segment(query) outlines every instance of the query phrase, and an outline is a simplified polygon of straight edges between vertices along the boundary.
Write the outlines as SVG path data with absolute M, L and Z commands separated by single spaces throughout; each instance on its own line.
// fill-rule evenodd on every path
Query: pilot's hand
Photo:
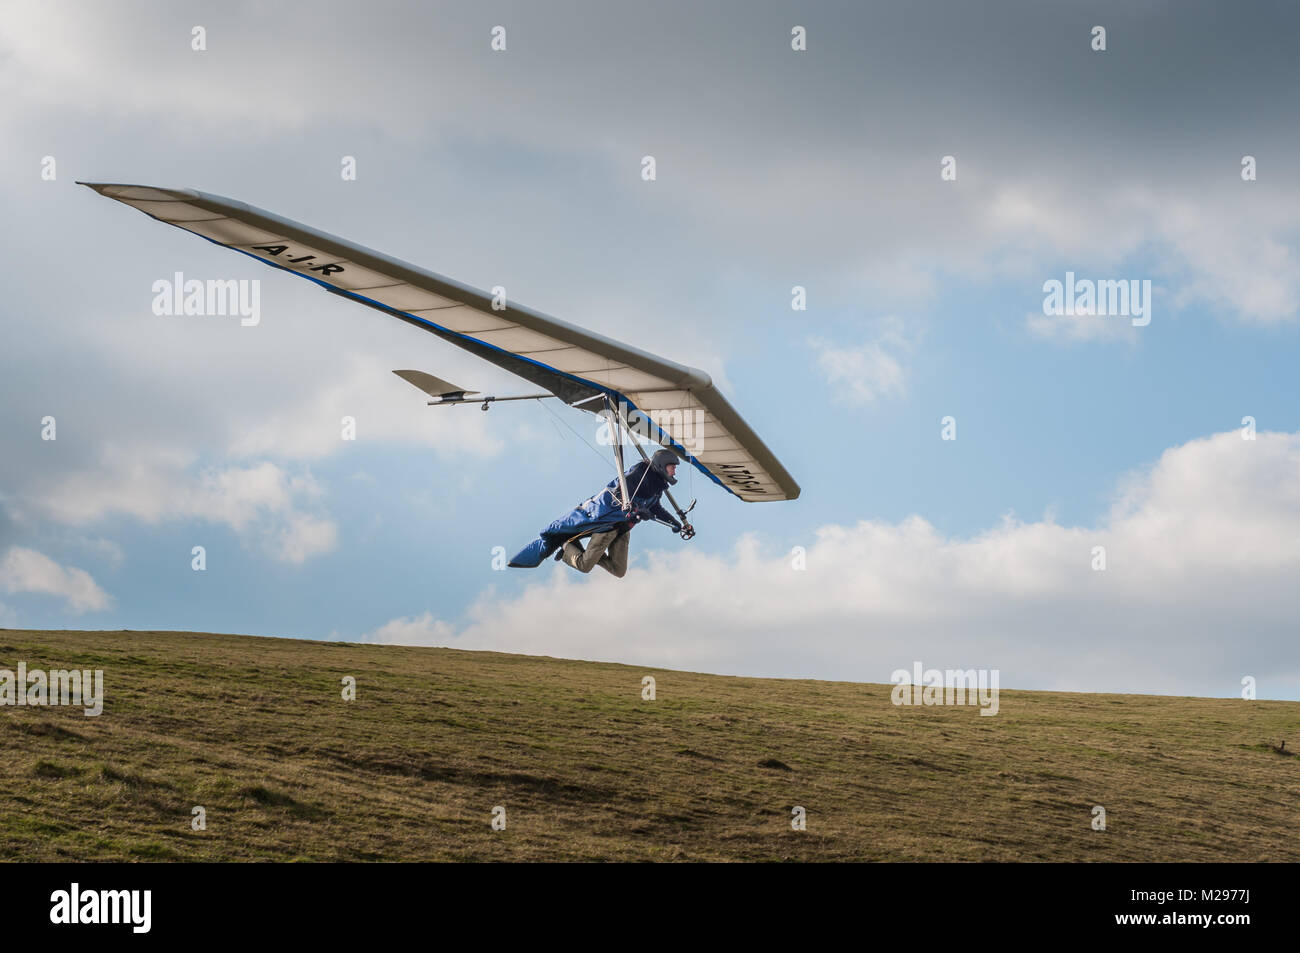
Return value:
M 691 539 L 695 534 L 694 527 L 688 522 L 684 521 L 681 527 L 675 532 L 679 532 L 683 540 Z

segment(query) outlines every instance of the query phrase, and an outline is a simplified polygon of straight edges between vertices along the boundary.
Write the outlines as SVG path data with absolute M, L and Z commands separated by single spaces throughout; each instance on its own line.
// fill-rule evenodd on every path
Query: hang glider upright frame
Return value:
M 242 202 L 194 190 L 110 183 L 79 182 L 104 196 L 136 208 L 151 217 L 319 285 L 326 290 L 403 320 L 541 387 L 566 403 L 594 411 L 594 398 L 602 395 L 612 403 L 625 427 L 671 449 L 721 487 L 747 502 L 797 499 L 801 489 L 781 463 L 717 389 L 708 374 L 510 302 L 502 308 L 493 296 L 422 268 Z

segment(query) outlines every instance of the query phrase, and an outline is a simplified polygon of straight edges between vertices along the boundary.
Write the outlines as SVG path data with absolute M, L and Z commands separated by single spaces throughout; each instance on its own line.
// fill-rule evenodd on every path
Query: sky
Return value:
M 885 682 L 900 667 L 997 669 L 1004 688 L 1238 696 L 1251 678 L 1260 698 L 1300 699 L 1300 408 L 1294 376 L 1300 362 L 1297 9 L 1286 3 L 520 3 L 0 3 L 0 251 L 8 267 L 0 313 L 0 627 L 206 631 L 495 650 L 732 674 Z M 611 477 L 590 414 L 533 403 L 435 409 L 390 370 L 414 367 L 486 393 L 533 389 L 432 336 L 96 196 L 75 179 L 200 189 L 250 203 L 513 300 L 708 373 L 803 488 L 797 502 L 742 504 L 697 474 L 680 480 L 698 535 L 687 543 L 653 524 L 636 529 L 628 577 L 492 567 Z M 261 320 L 153 314 L 153 283 L 179 272 L 192 279 L 260 279 Z M 1146 316 L 1045 314 L 1045 283 L 1077 279 L 1150 282 Z M 341 439 L 342 417 L 357 419 L 357 439 Z

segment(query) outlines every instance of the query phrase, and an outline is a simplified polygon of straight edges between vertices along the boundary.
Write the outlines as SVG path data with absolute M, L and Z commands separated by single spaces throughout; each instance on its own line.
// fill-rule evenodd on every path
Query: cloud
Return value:
M 272 552 L 279 560 L 299 566 L 312 556 L 329 553 L 338 547 L 338 527 L 333 521 L 304 514 L 294 514 L 286 521 L 282 530 L 272 537 Z
M 338 547 L 338 536 L 335 522 L 311 510 L 318 509 L 324 492 L 308 471 L 291 472 L 267 460 L 245 466 L 198 468 L 194 454 L 167 448 L 108 445 L 98 467 L 76 471 L 32 493 L 24 502 L 38 513 L 61 524 L 78 527 L 92 526 L 114 517 L 126 517 L 151 525 L 174 521 L 192 521 L 226 526 L 247 540 L 257 542 L 271 557 L 294 565 Z
M 89 573 L 78 568 L 64 567 L 40 552 L 14 545 L 8 549 L 0 561 L 0 589 L 12 594 L 33 593 L 53 596 L 65 600 L 68 610 L 77 614 L 108 609 L 113 603 L 112 597 L 99 587 Z
M 817 353 L 818 363 L 832 388 L 836 401 L 853 404 L 871 404 L 881 399 L 901 397 L 905 393 L 907 373 L 904 362 L 913 345 L 905 334 L 902 322 L 890 316 L 881 322 L 881 329 L 874 339 L 855 347 L 845 347 L 817 338 L 811 340 L 810 345 Z
M 483 415 L 427 407 L 428 396 L 393 375 L 377 355 L 349 355 L 347 372 L 342 378 L 319 381 L 295 403 L 276 407 L 247 421 L 229 437 L 229 451 L 234 457 L 268 456 L 284 460 L 317 459 L 345 451 L 363 440 L 366 444 L 413 445 L 471 457 L 487 458 L 500 453 L 505 443 L 487 429 Z M 343 440 L 343 418 L 354 421 L 354 436 Z
M 103 538 L 76 537 L 73 543 L 87 551 L 113 569 L 120 569 L 127 558 L 121 546 L 111 540 Z
M 806 545 L 806 571 L 793 569 L 792 554 L 747 535 L 728 553 L 637 551 L 627 578 L 578 577 L 558 566 L 512 600 L 484 596 L 455 630 L 429 614 L 383 625 L 384 640 L 627 662 L 734 674 L 803 676 L 885 682 L 893 670 L 920 659 L 928 666 L 998 668 L 1005 687 L 1101 691 L 1235 693 L 1244 674 L 1258 677 L 1263 695 L 1300 694 L 1300 656 L 1292 632 L 1300 601 L 1294 582 L 1300 571 L 1300 434 L 1262 433 L 1252 442 L 1231 431 L 1168 449 L 1154 465 L 1125 479 L 1108 516 L 1093 528 L 1008 518 L 970 538 L 946 537 L 922 517 L 823 526 Z M 1095 571 L 1096 547 L 1105 547 L 1106 569 Z
M 1244 322 L 1265 325 L 1293 321 L 1300 317 L 1300 278 L 1292 223 L 1300 194 L 1289 189 L 1266 196 L 1227 174 L 1197 191 L 1196 184 L 1180 179 L 1105 190 L 1093 169 L 1085 175 L 1093 181 L 1068 190 L 1048 181 L 1029 181 L 990 193 L 970 238 L 994 273 L 1007 276 L 1050 260 L 1065 263 L 1054 274 L 1044 271 L 1037 283 L 1026 280 L 1026 298 L 1041 301 L 1040 283 L 1069 269 L 1085 277 L 1160 279 L 1155 289 L 1153 321 L 1163 323 L 1179 310 L 1201 303 Z M 1035 332 L 1054 330 L 1073 340 L 1131 337 L 1117 318 L 1111 325 L 1099 320 L 1051 319 L 1031 314 L 1029 325 Z M 1144 261 L 1148 272 L 1134 275 L 1126 263 Z
M 1026 325 L 1033 334 L 1039 337 L 1070 342 L 1123 340 L 1133 342 L 1137 339 L 1139 329 L 1134 327 L 1130 317 L 1098 314 L 1090 315 L 1044 315 L 1041 311 L 1028 313 L 1025 320 Z
M 436 338 L 71 186 L 73 176 L 194 186 L 248 201 L 485 288 L 502 282 L 516 300 L 711 372 L 724 355 L 742 391 L 723 387 L 766 436 L 781 431 L 765 406 L 799 336 L 784 296 L 797 281 L 824 318 L 862 307 L 908 314 L 924 303 L 987 331 L 956 301 L 1019 317 L 1040 305 L 1042 280 L 1065 272 L 1158 278 L 1157 328 L 1177 309 L 1212 304 L 1211 320 L 1281 323 L 1297 319 L 1296 217 L 1300 188 L 1284 170 L 1300 129 L 1284 121 L 1300 65 L 1290 46 L 1296 11 L 1225 19 L 1203 4 L 1185 11 L 1104 3 L 1102 15 L 1142 46 L 1095 56 L 1060 11 L 1040 3 L 826 10 L 806 55 L 788 51 L 788 9 L 774 2 L 674 6 L 682 15 L 648 19 L 633 11 L 561 18 L 532 3 L 502 4 L 511 51 L 490 54 L 486 23 L 473 5 L 373 7 L 322 0 L 307 18 L 290 5 L 205 7 L 208 51 L 189 49 L 192 9 L 158 2 L 119 8 L 53 1 L 8 9 L 0 41 L 0 135 L 9 146 L 0 199 L 15 226 L 0 243 L 12 275 L 0 364 L 0 481 L 7 504 L 67 526 L 207 519 L 290 563 L 342 545 L 324 489 L 312 481 L 358 465 L 390 487 L 428 455 L 371 452 L 370 442 L 470 459 L 425 481 L 425 492 L 470 527 L 490 512 L 503 526 L 524 518 L 529 495 L 503 486 L 513 471 L 569 468 L 570 447 L 553 442 L 549 422 L 502 441 L 501 415 L 434 411 L 388 370 L 416 366 L 480 390 L 495 388 L 494 369 Z M 877 338 L 847 337 L 842 352 L 827 343 L 816 362 L 842 401 L 877 404 L 920 390 L 906 349 Z M 152 316 L 151 282 L 180 270 L 189 276 L 262 279 L 262 324 Z M 816 557 L 799 585 L 837 605 L 827 561 L 839 556 L 878 571 L 850 542 L 865 537 L 950 558 L 970 541 L 927 537 L 924 523 L 859 524 L 810 539 Z M 782 641 L 747 656 L 724 618 L 717 638 L 695 627 L 678 652 L 718 664 L 772 665 Z M 753 581 L 729 570 L 733 560 L 786 571 L 784 555 L 756 539 L 699 567 L 747 594 Z M 794 670 L 836 671 L 836 659 L 863 659 L 854 607 L 830 656 L 793 652 Z M 994 374 L 1017 375 L 1016 355 L 974 332 L 969 339 Z M 663 571 L 692 607 L 722 595 L 696 592 L 673 562 Z M 1016 330 L 1090 340 L 1101 328 L 1032 327 Z M 1245 151 L 1260 156 L 1260 181 L 1241 182 L 1236 162 Z M 808 429 L 803 471 L 820 464 L 826 442 Z M 439 605 L 461 607 L 467 588 L 438 581 Z M 59 159 L 58 182 L 39 181 L 36 160 L 50 152 Z M 38 441 L 34 422 L 58 414 L 59 442 Z M 648 151 L 659 158 L 659 181 L 641 182 L 637 162 Z M 1195 365 L 1179 352 L 1170 382 L 1195 383 Z M 606 581 L 564 579 L 579 604 Z M 851 500 L 829 467 L 821 500 Z M 56 551 L 29 517 L 23 544 Z M 939 157 L 957 155 L 959 180 L 940 181 Z M 338 160 L 357 155 L 360 178 L 341 182 Z M 613 643 L 592 619 L 596 650 L 636 651 Z M 1047 521 L 1029 524 L 1056 545 L 1066 530 Z M 357 417 L 358 442 L 340 440 L 342 415 Z M 384 542 L 409 552 L 390 518 Z M 1034 624 L 1057 631 L 1052 603 Z M 1188 50 L 1214 50 L 1190 72 Z M 468 486 L 496 505 L 472 508 Z M 933 583 L 921 594 L 942 602 L 949 594 Z M 1023 547 L 1032 533 L 1007 531 Z
M 614 214 L 658 245 L 680 245 L 681 263 L 701 260 L 701 249 L 731 248 L 760 274 L 793 269 L 807 285 L 852 296 L 855 281 L 914 302 L 929 297 L 945 276 L 984 278 L 1052 268 L 1067 255 L 1082 272 L 1132 256 L 1150 256 L 1162 270 L 1185 275 L 1178 293 L 1254 321 L 1296 320 L 1300 288 L 1293 223 L 1300 190 L 1283 176 L 1270 177 L 1269 157 L 1295 154 L 1296 132 L 1281 122 L 1296 65 L 1274 37 L 1294 34 L 1294 12 L 1283 10 L 1229 26 L 1200 9 L 1172 18 L 1165 9 L 1111 5 L 1109 15 L 1143 40 L 1142 57 L 1090 54 L 1056 12 L 1028 1 L 990 10 L 837 11 L 803 57 L 771 44 L 789 30 L 780 4 L 677 6 L 694 24 L 688 32 L 610 16 L 554 18 L 529 3 L 502 7 L 513 40 L 509 52 L 491 55 L 483 22 L 471 5 L 424 11 L 321 1 L 310 19 L 285 8 L 261 11 L 252 25 L 242 4 L 207 12 L 208 51 L 190 50 L 191 15 L 164 4 L 141 5 L 135 18 L 80 4 L 48 3 L 15 7 L 0 38 L 0 119 L 17 126 L 111 118 L 167 130 L 172 150 L 220 139 L 256 144 L 288 134 L 298 152 L 312 154 L 311 134 L 325 128 L 331 162 L 345 150 L 389 153 L 384 168 L 403 188 L 397 209 L 437 207 L 465 233 L 476 215 L 488 224 L 473 240 L 513 247 L 481 205 L 498 196 L 521 232 L 515 255 L 555 274 L 551 288 L 572 285 L 572 263 L 558 270 L 535 240 L 560 209 L 579 236 L 597 234 Z M 628 201 L 620 183 L 648 148 L 661 160 L 652 195 L 606 211 L 604 201 Z M 636 256 L 619 243 L 578 239 L 576 256 L 596 256 L 582 280 Z M 1193 77 L 1175 68 L 1187 51 L 1211 45 L 1220 53 Z M 1237 162 L 1246 151 L 1261 156 L 1260 182 L 1242 183 Z M 866 34 L 890 39 L 866 59 L 844 38 Z M 659 307 L 684 330 L 701 324 L 699 312 Z M 433 172 L 420 146 L 467 149 L 449 156 Z M 939 158 L 950 151 L 958 158 L 959 179 L 940 182 Z M 397 168 L 402 153 L 414 153 L 425 169 Z M 508 154 L 526 158 L 506 174 L 495 164 Z M 402 62 L 403 83 L 374 64 Z M 716 36 L 731 35 L 726 62 L 717 57 Z M 871 123 L 844 123 L 853 109 L 867 110 Z M 451 192 L 465 192 L 469 203 L 451 213 Z M 429 98 L 425 90 L 454 87 L 460 95 Z M 301 96 L 301 77 L 313 77 L 313 96 Z M 718 102 L 728 102 L 728 123 L 717 123 Z M 577 189 L 556 171 L 568 168 L 583 185 Z M 439 36 L 438 56 L 426 56 L 429 36 Z M 258 167 L 258 182 L 275 182 L 274 171 Z M 845 89 L 870 90 L 850 104 Z M 774 128 L 771 116 L 799 117 Z M 1233 108 L 1205 109 L 1208 98 Z
M 435 619 L 429 611 L 417 617 L 405 617 L 393 619 L 361 637 L 360 641 L 368 643 L 443 647 L 451 644 L 455 634 L 453 627 L 448 623 Z

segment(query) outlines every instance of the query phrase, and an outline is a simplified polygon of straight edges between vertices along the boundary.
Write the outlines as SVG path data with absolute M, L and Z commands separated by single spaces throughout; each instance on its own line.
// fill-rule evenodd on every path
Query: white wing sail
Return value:
M 157 219 L 311 280 L 323 287 L 422 328 L 540 386 L 566 402 L 597 413 L 605 402 L 592 399 L 604 393 L 620 408 L 629 427 L 674 450 L 718 484 L 745 501 L 793 500 L 801 489 L 778 460 L 715 387 L 707 374 L 514 304 L 495 310 L 491 296 L 394 258 L 236 201 L 197 191 L 102 183 L 80 183 Z

